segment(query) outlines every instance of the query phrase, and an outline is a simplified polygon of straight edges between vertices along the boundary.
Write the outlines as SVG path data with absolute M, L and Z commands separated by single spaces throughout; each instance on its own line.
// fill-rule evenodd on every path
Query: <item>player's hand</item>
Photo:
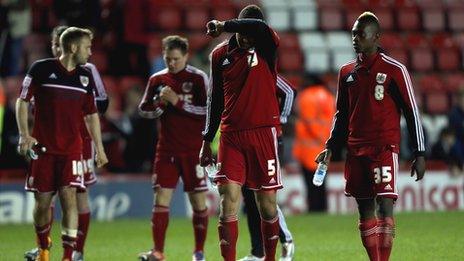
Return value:
M 330 149 L 325 149 L 317 155 L 315 159 L 315 162 L 317 163 L 324 162 L 327 166 L 330 162 L 332 153 Z
M 220 36 L 224 30 L 224 22 L 223 22 L 216 20 L 210 20 L 206 25 L 207 31 L 207 35 L 208 35 L 215 38 L 216 37 Z
M 175 106 L 179 100 L 177 93 L 172 90 L 171 87 L 167 86 L 166 86 L 164 87 L 163 87 L 160 93 L 160 98 L 165 101 Z
M 211 147 L 210 146 L 210 142 L 204 141 L 203 141 L 199 156 L 199 158 L 200 166 L 205 167 L 213 163 Z
M 423 156 L 417 156 L 414 160 L 411 167 L 411 176 L 412 178 L 415 174 L 416 176 L 416 180 L 414 181 L 418 181 L 422 179 L 423 179 L 425 172 L 425 168 L 426 166 L 425 161 L 425 157 Z
M 95 157 L 95 161 L 98 168 L 100 168 L 109 162 L 108 161 L 108 160 L 105 152 L 103 148 L 99 148 L 101 149 L 97 149 L 97 152 Z
M 27 151 L 33 147 L 35 143 L 36 145 L 38 142 L 35 138 L 29 135 L 20 135 L 18 147 L 18 151 L 20 155 L 26 156 L 27 155 Z

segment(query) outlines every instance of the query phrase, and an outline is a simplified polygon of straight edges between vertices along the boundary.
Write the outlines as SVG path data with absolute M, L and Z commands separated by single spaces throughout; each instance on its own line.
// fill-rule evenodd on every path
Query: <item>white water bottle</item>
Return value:
M 326 163 L 322 162 L 320 162 L 315 172 L 313 179 L 313 184 L 316 186 L 320 186 L 323 184 L 327 171 L 328 167 Z

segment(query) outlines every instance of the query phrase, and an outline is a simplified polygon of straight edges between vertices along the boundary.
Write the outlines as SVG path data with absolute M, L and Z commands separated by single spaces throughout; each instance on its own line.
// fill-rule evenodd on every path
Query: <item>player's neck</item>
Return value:
M 67 71 L 72 71 L 76 68 L 76 64 L 70 55 L 62 55 L 59 57 L 59 61 Z

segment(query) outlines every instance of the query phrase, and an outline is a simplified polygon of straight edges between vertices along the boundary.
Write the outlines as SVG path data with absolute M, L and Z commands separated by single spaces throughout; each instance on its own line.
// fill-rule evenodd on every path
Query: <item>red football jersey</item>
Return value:
M 279 41 L 277 34 L 261 20 L 251 19 L 238 19 L 225 22 L 225 32 L 239 32 L 245 35 L 254 35 L 256 40 L 255 48 L 246 49 L 239 48 L 235 35 L 230 38 L 230 40 L 219 45 L 214 49 L 211 55 L 211 74 L 212 80 L 206 127 L 204 133 L 204 139 L 210 141 L 214 138 L 220 119 L 221 132 L 233 131 L 276 126 L 280 125 L 279 105 L 276 93 L 277 74 L 275 65 L 276 59 L 276 52 Z
M 401 135 L 400 124 L 401 111 L 404 114 L 416 155 L 423 155 L 425 151 L 424 136 L 418 108 L 416 103 L 411 79 L 405 66 L 384 53 L 379 52 L 369 57 L 358 56 L 358 58 L 342 66 L 339 73 L 339 77 L 337 97 L 337 110 L 330 138 L 327 142 L 327 148 L 335 149 L 348 142 L 348 148 L 358 148 L 364 146 L 377 146 L 390 145 L 399 149 Z
M 92 75 L 89 71 L 81 66 L 77 66 L 73 71 L 67 71 L 63 66 L 58 59 L 45 59 L 34 62 L 31 66 L 23 82 L 20 95 L 21 100 L 29 101 L 33 97 L 35 102 L 34 117 L 34 125 L 32 135 L 34 137 L 47 148 L 47 153 L 64 155 L 67 154 L 78 154 L 82 153 L 82 147 L 81 130 L 83 122 L 82 120 L 85 115 L 96 113 L 96 109 L 93 92 L 95 85 Z
M 142 100 L 139 106 L 139 110 L 142 116 L 150 118 L 154 118 L 159 117 L 161 125 L 157 147 L 157 153 L 166 154 L 177 154 L 191 152 L 199 152 L 202 142 L 202 137 L 201 133 L 204 127 L 206 111 L 206 91 L 208 84 L 208 77 L 204 72 L 188 64 L 185 69 L 175 74 L 169 72 L 165 69 L 152 75 L 149 80 Z M 158 102 L 154 102 L 157 98 L 160 91 L 163 86 L 169 86 L 180 98 L 176 106 L 162 104 Z

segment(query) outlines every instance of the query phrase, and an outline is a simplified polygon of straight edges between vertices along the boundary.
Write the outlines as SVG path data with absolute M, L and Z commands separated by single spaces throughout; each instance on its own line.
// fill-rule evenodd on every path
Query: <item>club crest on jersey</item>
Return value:
M 191 82 L 184 82 L 182 85 L 182 91 L 187 93 L 192 91 L 193 85 L 193 83 Z
M 379 84 L 383 84 L 386 80 L 387 74 L 383 73 L 377 73 L 376 80 L 377 83 Z
M 89 82 L 89 78 L 86 76 L 79 76 L 80 81 L 83 86 L 86 87 L 88 86 Z
M 375 86 L 374 92 L 374 96 L 377 101 L 379 101 L 383 100 L 384 96 L 384 86 L 379 84 Z

